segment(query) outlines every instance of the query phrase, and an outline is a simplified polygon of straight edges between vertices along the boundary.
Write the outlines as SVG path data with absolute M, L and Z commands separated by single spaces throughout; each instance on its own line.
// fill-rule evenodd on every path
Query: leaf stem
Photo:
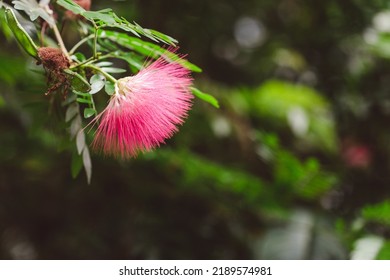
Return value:
M 99 72 L 104 75 L 107 79 L 114 83 L 118 82 L 117 81 L 117 79 L 100 68 L 93 65 L 85 65 L 83 66 L 94 70 Z
M 95 22 L 92 22 L 94 26 L 94 32 L 93 36 L 94 34 L 93 50 L 93 57 L 96 59 L 98 57 L 97 50 L 97 44 L 98 32 L 99 28 L 96 24 Z
M 83 44 L 89 40 L 93 38 L 94 38 L 94 34 L 92 34 L 88 36 L 79 41 L 78 43 L 73 46 L 73 47 L 69 52 L 70 55 L 73 55 L 76 50 Z
M 93 97 L 93 95 L 91 95 L 91 102 L 92 108 L 94 111 L 95 118 L 97 116 L 97 112 L 95 104 Z
M 103 55 L 95 59 L 92 57 L 91 57 L 84 61 L 77 64 L 72 65 L 70 68 L 71 70 L 82 66 L 85 67 L 92 63 L 94 63 L 100 60 L 112 57 L 112 55 L 110 54 L 105 54 L 107 55 Z
M 71 70 L 82 66 L 86 66 L 84 65 L 97 61 L 92 58 L 94 57 L 90 57 L 90 58 L 84 61 L 77 64 L 74 64 L 68 68 L 71 69 Z

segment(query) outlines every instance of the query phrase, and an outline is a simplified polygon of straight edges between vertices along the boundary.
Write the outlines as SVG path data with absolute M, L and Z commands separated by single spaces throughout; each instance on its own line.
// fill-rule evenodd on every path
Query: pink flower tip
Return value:
M 142 70 L 136 75 L 119 79 L 115 86 L 115 91 L 104 111 L 95 118 L 93 122 L 100 120 L 92 145 L 93 149 L 101 150 L 104 154 L 124 158 L 134 157 L 140 152 L 150 151 L 164 142 L 178 130 L 177 126 L 183 123 L 192 105 L 193 96 L 189 90 L 193 80 L 190 76 L 190 71 L 175 61 L 170 62 L 161 57 Z

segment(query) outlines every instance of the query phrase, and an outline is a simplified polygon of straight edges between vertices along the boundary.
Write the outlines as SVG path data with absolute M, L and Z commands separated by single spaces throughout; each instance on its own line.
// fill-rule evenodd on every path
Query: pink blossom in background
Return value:
M 345 162 L 349 167 L 360 168 L 367 168 L 370 166 L 372 159 L 372 155 L 371 151 L 368 147 L 364 145 L 352 144 L 353 145 L 346 146 L 342 151 L 342 155 Z
M 135 157 L 139 152 L 149 151 L 163 143 L 177 131 L 177 126 L 183 123 L 192 104 L 192 95 L 189 88 L 192 83 L 190 71 L 176 62 L 169 62 L 161 57 L 141 71 L 137 75 L 117 80 L 115 92 L 106 108 L 93 122 L 100 120 L 92 146 L 96 149 L 102 150 L 104 154 L 125 158 Z
M 369 167 L 372 163 L 373 159 L 372 149 L 366 144 L 360 143 L 354 139 L 350 138 L 344 138 L 342 142 L 341 149 L 341 156 L 345 163 L 348 167 L 364 169 Z

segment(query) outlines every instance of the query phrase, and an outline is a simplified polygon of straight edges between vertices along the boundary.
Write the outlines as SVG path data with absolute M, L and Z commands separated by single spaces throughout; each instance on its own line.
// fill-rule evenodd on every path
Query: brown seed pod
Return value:
M 69 68 L 70 64 L 68 60 L 61 50 L 57 48 L 47 47 L 42 47 L 38 49 L 38 56 L 43 66 L 46 71 L 48 82 L 49 87 L 50 86 L 48 90 L 45 94 L 47 95 L 57 90 L 62 86 L 64 86 L 64 93 L 69 86 L 69 83 L 66 76 L 62 70 Z

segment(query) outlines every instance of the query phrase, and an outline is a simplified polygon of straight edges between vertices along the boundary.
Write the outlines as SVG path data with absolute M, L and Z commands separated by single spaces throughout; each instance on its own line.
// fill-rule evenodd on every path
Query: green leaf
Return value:
M 91 108 L 85 108 L 84 111 L 84 118 L 89 118 L 93 116 L 97 113 L 95 109 Z
M 113 10 L 105 9 L 107 10 L 99 11 L 87 11 L 82 13 L 83 16 L 90 20 L 98 21 L 102 21 L 105 24 L 110 25 L 114 25 L 114 27 L 117 23 L 115 19 L 114 14 L 112 11 Z
M 79 112 L 79 105 L 78 107 L 77 103 L 73 103 L 70 105 L 69 106 L 67 110 L 66 109 L 65 122 L 68 122 L 74 118 Z
M 38 57 L 37 47 L 30 36 L 28 34 L 20 24 L 17 19 L 14 13 L 11 9 L 7 8 L 6 7 L 5 14 L 9 29 L 10 28 L 16 39 L 20 45 L 28 54 L 36 59 L 40 59 Z
M 124 69 L 112 67 L 103 67 L 100 69 L 108 73 L 124 73 L 127 71 Z
M 77 91 L 73 91 L 77 94 L 76 95 L 85 99 L 89 100 L 91 95 L 89 93 L 85 93 Z
M 115 84 L 112 82 L 107 80 L 105 84 L 105 92 L 109 95 L 113 95 L 115 92 Z
M 81 98 L 77 98 L 76 101 L 79 103 L 88 104 L 92 104 L 90 99 Z
M 105 78 L 102 74 L 98 73 L 96 75 L 95 73 L 92 77 L 91 75 L 90 82 L 91 84 L 102 81 L 103 80 L 105 80 Z
M 98 38 L 98 44 L 99 50 L 106 51 L 107 53 L 110 52 L 114 52 L 118 50 L 118 45 L 117 45 L 112 41 L 106 38 Z
M 137 24 L 128 22 L 127 20 L 118 16 L 110 9 L 106 9 L 98 11 L 87 11 L 72 1 L 70 0 L 58 0 L 57 3 L 61 6 L 71 11 L 75 14 L 81 15 L 99 27 L 99 28 L 104 27 L 119 28 L 126 31 L 131 33 L 138 37 L 142 35 L 150 39 L 155 41 L 159 41 L 171 45 L 175 45 L 178 41 L 169 36 L 157 31 L 143 28 Z
M 92 164 L 90 156 L 89 149 L 86 147 L 83 151 L 83 163 L 87 178 L 88 185 L 89 183 L 90 185 L 92 174 Z
M 192 93 L 197 97 L 208 103 L 217 108 L 219 108 L 219 104 L 217 99 L 211 95 L 206 93 L 201 92 L 199 89 L 192 87 L 191 86 Z
M 75 54 L 71 56 L 72 60 L 74 60 L 78 62 L 82 62 L 86 60 L 86 58 L 84 54 L 79 52 L 75 53 Z
M 109 27 L 115 27 L 130 32 L 139 38 L 141 34 L 142 35 L 154 41 L 158 42 L 158 41 L 171 45 L 176 46 L 174 45 L 178 42 L 177 41 L 171 37 L 154 30 L 143 28 L 139 25 L 136 23 L 131 23 L 127 21 L 127 20 L 123 18 L 119 18 L 116 14 L 112 14 L 115 18 L 116 23 L 114 24 L 108 24 Z
M 74 139 L 79 131 L 82 129 L 82 120 L 79 114 L 77 114 L 75 118 L 72 119 L 70 127 L 70 133 L 71 139 Z
M 335 124 L 330 104 L 324 96 L 313 88 L 300 84 L 296 84 L 279 80 L 268 80 L 252 93 L 250 99 L 250 104 L 253 115 L 259 118 L 262 122 L 266 122 L 276 127 L 289 127 L 296 137 L 305 143 L 309 147 L 316 147 L 333 153 L 337 151 L 338 145 L 338 141 L 336 134 Z
M 376 34 L 377 38 L 374 42 L 369 44 L 369 46 L 373 53 L 380 57 L 387 59 L 390 59 L 390 33 L 388 32 L 379 32 Z
M 112 66 L 113 64 L 112 62 L 106 61 L 103 61 L 93 64 L 98 67 L 105 67 Z
M 84 149 L 86 145 L 85 140 L 85 135 L 83 130 L 79 130 L 79 131 L 76 136 L 76 145 L 78 154 L 81 154 Z
M 89 92 L 89 94 L 94 94 L 98 92 L 104 87 L 105 83 L 105 78 L 103 75 L 99 74 L 96 74 L 92 76 L 90 80 L 91 85 L 91 89 Z
M 155 30 L 149 29 L 150 33 L 155 37 L 159 38 L 160 40 L 164 42 L 164 41 L 169 44 L 169 42 L 173 42 L 177 43 L 177 40 L 171 37 L 160 32 Z
M 69 0 L 57 0 L 57 4 L 61 5 L 61 6 L 77 15 L 79 14 L 83 15 L 82 14 L 86 12 L 87 11 L 80 6 L 74 2 Z
M 388 241 L 382 245 L 382 247 L 378 253 L 376 257 L 377 260 L 390 260 L 390 242 Z
M 8 28 L 5 15 L 5 9 L 2 9 L 3 6 L 2 5 L 4 5 L 4 3 L 0 2 L 0 29 L 3 33 L 7 41 L 9 41 L 12 37 L 13 39 L 13 34 L 11 30 Z M 6 6 L 4 6 L 4 7 L 8 7 Z
M 116 58 L 121 59 L 127 62 L 133 72 L 137 72 L 143 68 L 144 66 L 144 57 L 137 54 L 133 52 L 128 52 L 116 51 L 113 53 L 111 53 L 112 56 Z
M 102 9 L 97 12 L 103 13 L 110 12 L 113 10 L 110 8 L 104 8 L 106 9 Z
M 321 170 L 319 163 L 316 159 L 310 158 L 304 162 L 303 162 L 290 152 L 282 150 L 277 151 L 279 152 L 275 152 L 275 165 L 274 169 L 275 179 L 275 183 L 286 192 L 293 191 L 297 196 L 307 200 L 313 200 L 321 198 L 326 193 L 336 184 L 337 180 L 335 176 L 329 173 L 327 173 Z
M 160 56 L 164 56 L 167 60 L 175 62 L 180 64 L 184 67 L 194 72 L 201 72 L 202 70 L 197 66 L 182 58 L 178 55 L 153 43 L 147 42 L 135 37 L 133 37 L 123 33 L 113 31 L 105 30 L 104 31 L 100 30 L 98 34 L 100 38 L 107 38 L 113 42 L 118 44 L 123 47 L 137 52 L 147 57 L 151 57 L 155 59 L 159 58 Z
M 67 69 L 62 70 L 70 77 L 72 89 L 76 91 L 87 92 L 91 90 L 91 87 L 87 80 L 82 76 L 78 73 Z
M 379 223 L 388 226 L 390 226 L 390 200 L 387 200 L 380 203 L 372 205 L 366 206 L 362 209 L 362 214 L 363 218 L 367 220 L 367 221 Z

